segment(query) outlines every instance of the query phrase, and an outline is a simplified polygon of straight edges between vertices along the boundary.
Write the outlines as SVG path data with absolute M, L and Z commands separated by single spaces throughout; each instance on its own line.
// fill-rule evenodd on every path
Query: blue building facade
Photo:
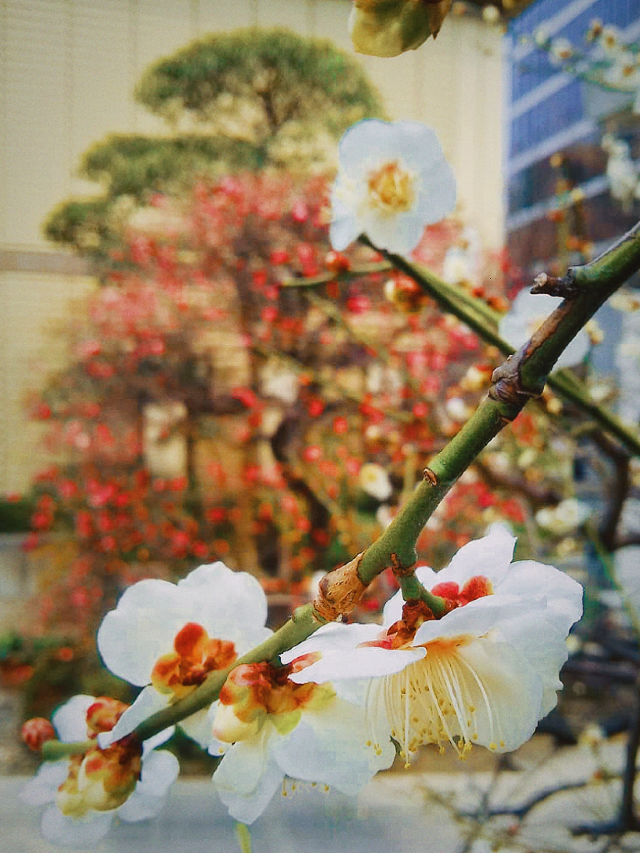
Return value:
M 560 189 L 568 184 L 580 190 L 582 227 L 588 239 L 597 246 L 607 243 L 633 225 L 640 216 L 640 201 L 625 210 L 609 194 L 609 181 L 606 176 L 607 156 L 601 146 L 603 135 L 609 133 L 629 144 L 632 159 L 640 159 L 640 116 L 632 113 L 633 94 L 608 91 L 563 71 L 551 61 L 548 53 L 536 46 L 533 36 L 540 29 L 549 37 L 566 39 L 578 48 L 585 48 L 585 36 L 593 19 L 617 27 L 624 43 L 640 42 L 640 0 L 537 0 L 510 23 L 507 42 L 511 69 L 508 94 L 507 215 L 507 241 L 513 259 L 526 269 L 547 266 L 558 254 L 558 226 L 549 215 L 557 208 Z M 562 155 L 562 176 L 558 170 L 558 153 Z

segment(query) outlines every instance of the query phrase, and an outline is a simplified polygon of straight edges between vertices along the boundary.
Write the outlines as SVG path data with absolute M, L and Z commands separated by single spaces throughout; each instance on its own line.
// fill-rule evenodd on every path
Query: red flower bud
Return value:
M 21 737 L 24 743 L 33 751 L 38 752 L 45 742 L 56 738 L 56 734 L 53 726 L 49 720 L 41 717 L 37 717 L 26 721 L 21 728 Z

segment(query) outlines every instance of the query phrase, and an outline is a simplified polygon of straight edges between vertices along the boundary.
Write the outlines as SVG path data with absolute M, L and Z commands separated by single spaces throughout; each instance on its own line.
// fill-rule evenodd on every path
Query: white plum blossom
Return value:
M 282 789 L 286 777 L 307 782 L 329 785 L 348 795 L 357 794 L 379 770 L 389 767 L 395 758 L 395 749 L 389 740 L 382 746 L 375 748 L 363 736 L 367 723 L 364 683 L 344 681 L 334 684 L 295 684 L 289 676 L 309 664 L 309 659 L 297 658 L 289 666 L 275 667 L 267 662 L 240 666 L 233 670 L 220 694 L 220 701 L 213 716 L 213 732 L 221 740 L 232 744 L 213 775 L 213 784 L 232 817 L 246 824 L 252 823 L 264 810 L 276 792 Z M 219 752 L 212 746 L 208 751 L 215 755 Z
M 333 248 L 340 252 L 364 233 L 377 248 L 404 255 L 410 253 L 419 243 L 426 225 L 438 222 L 454 209 L 456 198 L 456 182 L 434 131 L 423 124 L 405 121 L 392 123 L 369 119 L 350 127 L 342 138 L 339 148 L 339 172 L 331 194 L 332 215 L 330 238 Z
M 562 501 L 553 507 L 544 507 L 536 513 L 535 518 L 539 526 L 556 535 L 565 535 L 576 531 L 587 519 L 591 513 L 590 507 L 585 503 L 574 498 L 570 498 Z
M 358 483 L 361 489 L 367 494 L 382 502 L 386 501 L 391 495 L 393 491 L 393 487 L 386 470 L 381 466 L 375 463 L 366 463 L 361 466 L 358 478 Z
M 23 787 L 20 795 L 22 800 L 32 805 L 47 806 L 42 816 L 41 829 L 44 837 L 54 844 L 77 848 L 91 847 L 105 836 L 115 818 L 127 822 L 138 822 L 156 816 L 162 808 L 169 789 L 177 777 L 179 768 L 177 758 L 170 751 L 154 749 L 170 736 L 170 730 L 165 731 L 146 741 L 138 750 L 125 744 L 103 750 L 93 747 L 86 752 L 66 759 L 42 763 L 36 776 Z M 53 714 L 52 722 L 60 740 L 67 743 L 95 738 L 97 731 L 104 727 L 99 720 L 100 714 L 110 714 L 109 704 L 123 705 L 113 700 L 85 695 L 75 695 Z M 88 724 L 94 721 L 94 729 Z
M 563 62 L 571 58 L 574 54 L 573 46 L 571 44 L 566 38 L 559 37 L 551 40 L 549 47 L 550 60 L 552 64 L 559 65 Z
M 177 584 L 155 579 L 142 580 L 125 591 L 114 610 L 107 614 L 98 631 L 98 647 L 104 663 L 114 674 L 143 689 L 132 706 L 121 718 L 111 733 L 112 740 L 123 737 L 149 716 L 190 693 L 213 671 L 225 669 L 243 654 L 267 638 L 272 632 L 266 627 L 267 601 L 259 582 L 247 573 L 233 571 L 220 562 L 198 567 Z M 205 708 L 180 721 L 179 726 L 205 749 L 212 743 L 211 726 Z
M 260 376 L 262 393 L 268 397 L 274 397 L 291 406 L 296 400 L 299 392 L 300 378 L 297 373 L 275 359 L 271 359 L 262 368 Z
M 600 145 L 608 154 L 606 173 L 609 183 L 611 197 L 620 202 L 624 212 L 631 212 L 638 187 L 638 174 L 636 166 L 631 157 L 629 144 L 625 141 L 617 138 L 610 134 L 605 134 Z
M 376 625 L 331 624 L 323 627 L 298 646 L 280 657 L 285 663 L 302 654 L 321 654 L 320 659 L 290 677 L 298 683 L 370 678 L 367 701 L 368 738 L 376 747 L 390 736 L 399 744 L 406 763 L 422 744 L 453 744 L 462 758 L 475 743 L 499 752 L 514 750 L 532 735 L 539 720 L 556 705 L 560 669 L 567 657 L 566 636 L 582 611 L 582 587 L 556 568 L 531 561 L 511 562 L 515 540 L 504 527 L 495 524 L 485 537 L 462 546 L 448 567 L 437 573 L 424 566 L 415 572 L 423 586 L 446 601 L 445 615 L 437 619 L 423 601 L 403 603 L 399 593 L 385 605 L 383 631 Z
M 499 325 L 499 334 L 516 349 L 524 345 L 545 320 L 561 303 L 563 299 L 547 294 L 533 294 L 526 290 L 522 290 L 518 294 L 512 304 L 510 311 L 501 318 Z M 581 330 L 564 351 L 556 362 L 554 369 L 569 367 L 576 365 L 583 361 L 589 351 L 590 343 L 587 333 Z

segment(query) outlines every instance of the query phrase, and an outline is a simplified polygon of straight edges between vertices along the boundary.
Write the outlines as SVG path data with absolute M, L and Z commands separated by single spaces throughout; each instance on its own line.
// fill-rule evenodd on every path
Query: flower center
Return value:
M 489 749 L 504 747 L 501 722 L 493 710 L 489 694 L 474 666 L 465 658 L 464 649 L 478 638 L 458 637 L 454 639 L 438 640 L 426 645 L 428 655 L 397 673 L 373 680 L 367 701 L 371 712 L 377 713 L 381 702 L 391 726 L 392 737 L 399 743 L 406 767 L 420 745 L 437 744 L 442 754 L 447 741 L 453 745 L 460 758 L 464 759 L 479 736 L 479 729 L 489 733 Z
M 206 630 L 200 625 L 192 622 L 186 624 L 178 633 L 174 640 L 174 651 L 159 658 L 152 671 L 151 682 L 160 693 L 173 694 L 173 700 L 177 700 L 191 692 L 204 681 L 210 672 L 226 668 L 236 660 L 237 656 L 233 642 L 208 637 Z
M 423 622 L 437 619 L 429 607 L 423 600 L 409 600 L 403 605 L 402 618 L 390 626 L 382 637 L 375 640 L 362 643 L 362 646 L 371 646 L 392 649 L 410 648 L 417 630 Z M 444 599 L 445 608 L 439 619 L 455 609 L 482 597 L 493 594 L 493 584 L 486 576 L 478 575 L 471 578 L 460 588 L 456 582 L 445 582 L 434 585 L 430 591 L 434 595 Z
M 371 207 L 385 213 L 396 214 L 410 210 L 415 200 L 415 193 L 414 189 L 415 175 L 402 166 L 399 160 L 386 161 L 379 167 L 370 171 L 367 177 L 368 202 Z
M 298 725 L 303 710 L 318 709 L 334 698 L 335 694 L 330 685 L 312 683 L 296 684 L 289 679 L 289 675 L 311 664 L 315 656 L 309 655 L 297 659 L 286 666 L 276 668 L 268 662 L 241 665 L 232 670 L 220 693 L 220 701 L 213 728 L 215 736 L 224 742 L 234 742 L 247 739 L 258 733 L 268 719 L 281 735 L 291 731 Z
M 456 637 L 437 639 L 425 644 L 426 656 L 394 674 L 372 679 L 367 700 L 368 716 L 375 721 L 382 710 L 391 724 L 392 736 L 400 745 L 406 767 L 420 745 L 437 744 L 444 752 L 444 743 L 451 742 L 461 758 L 465 757 L 474 741 L 478 740 L 478 707 L 484 724 L 488 721 L 492 749 L 504 744 L 499 725 L 491 708 L 488 694 L 477 672 L 464 655 L 464 648 L 477 638 L 461 635 Z M 401 619 L 394 623 L 380 639 L 364 644 L 390 649 L 412 648 L 416 632 L 423 623 L 436 618 L 426 603 L 419 599 L 404 603 Z M 457 582 L 443 582 L 432 586 L 431 593 L 445 600 L 445 609 L 442 616 L 477 599 L 493 594 L 493 585 L 485 575 L 472 576 L 461 588 Z

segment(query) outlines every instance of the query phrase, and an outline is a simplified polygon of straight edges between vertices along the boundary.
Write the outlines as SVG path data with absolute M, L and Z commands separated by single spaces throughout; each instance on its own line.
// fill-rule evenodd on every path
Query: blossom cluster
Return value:
M 543 27 L 536 30 L 533 36 L 533 41 L 538 48 L 547 51 L 551 63 L 562 70 L 593 83 L 600 85 L 607 90 L 629 93 L 633 98 L 633 112 L 640 112 L 640 51 L 637 43 L 626 42 L 621 31 L 616 27 L 594 18 L 585 34 L 586 47 L 582 49 L 563 36 L 552 37 Z
M 147 579 L 130 586 L 98 631 L 98 649 L 108 669 L 142 690 L 131 707 L 106 698 L 76 696 L 55 712 L 52 723 L 61 742 L 86 741 L 69 759 L 45 763 L 23 794 L 30 803 L 47 806 L 41 826 L 49 840 L 80 846 L 96 842 L 107 831 L 112 819 L 137 820 L 155 815 L 178 771 L 175 756 L 155 748 L 174 733 L 169 727 L 140 745 L 135 728 L 151 715 L 192 694 L 214 673 L 224 678 L 219 697 L 178 722 L 185 733 L 219 760 L 212 785 L 232 817 L 248 825 L 258 818 L 286 778 L 329 785 L 347 794 L 356 794 L 376 773 L 391 766 L 398 751 L 408 765 L 420 745 L 452 746 L 462 758 L 475 744 L 499 752 L 515 749 L 531 736 L 539 719 L 555 706 L 559 670 L 567 656 L 566 635 L 581 613 L 581 587 L 558 569 L 530 561 L 512 563 L 515 538 L 498 524 L 484 538 L 466 544 L 441 573 L 424 566 L 415 573 L 426 590 L 444 601 L 444 613 L 439 619 L 423 600 L 403 601 L 399 592 L 385 605 L 383 625 L 329 623 L 277 659 L 243 663 L 242 656 L 268 638 L 266 598 L 257 580 L 244 572 L 234 572 L 221 563 L 200 566 L 177 584 Z

